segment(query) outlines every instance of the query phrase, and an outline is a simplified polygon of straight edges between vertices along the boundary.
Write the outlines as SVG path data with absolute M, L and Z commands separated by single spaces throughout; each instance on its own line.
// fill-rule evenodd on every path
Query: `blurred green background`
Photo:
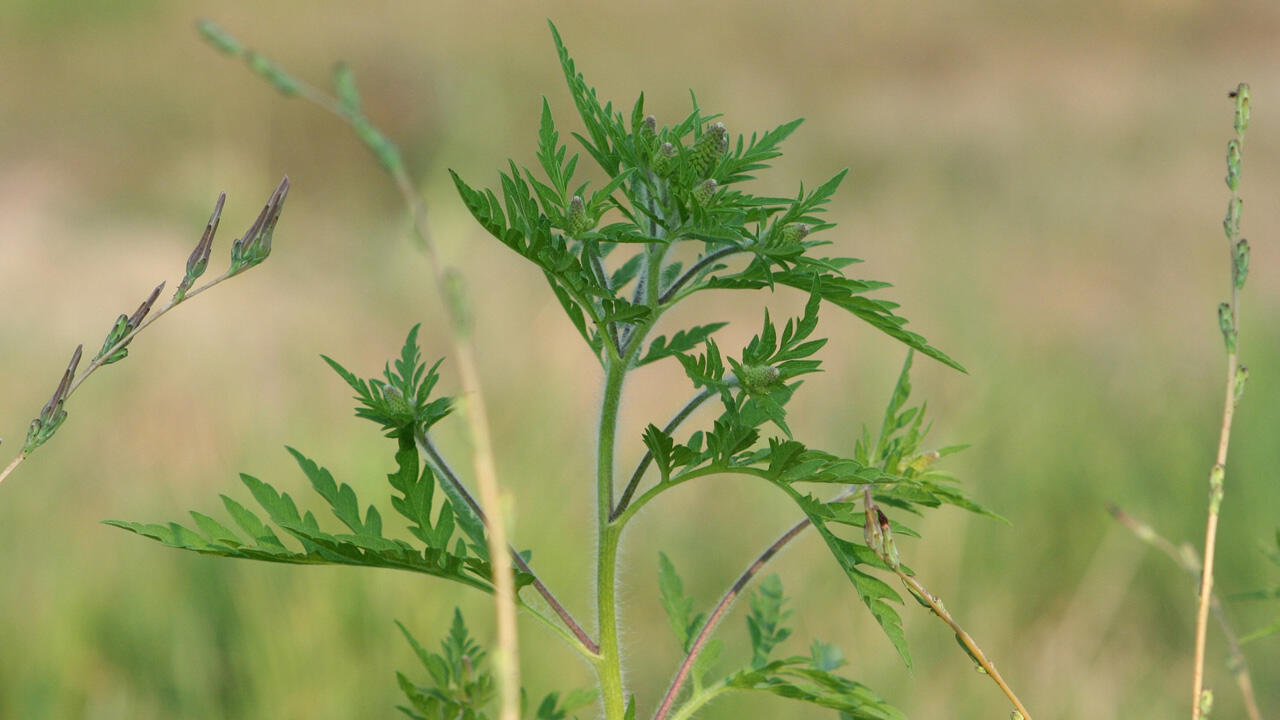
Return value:
M 1201 541 L 1207 471 L 1215 448 L 1224 360 L 1214 311 L 1227 292 L 1222 148 L 1231 134 L 1228 89 L 1251 81 L 1256 107 L 1245 150 L 1244 229 L 1254 248 L 1241 337 L 1252 380 L 1237 419 L 1218 554 L 1220 589 L 1231 594 L 1280 580 L 1258 549 L 1280 523 L 1280 406 L 1280 222 L 1280 5 L 1259 1 L 815 3 L 308 3 L 2 0 L 0 7 L 0 430 L 7 463 L 77 342 L 95 349 L 116 314 L 130 311 L 159 279 L 176 282 L 220 189 L 229 192 L 216 258 L 248 224 L 283 173 L 294 183 L 270 262 L 167 317 L 135 343 L 131 358 L 84 385 L 59 436 L 0 488 L 0 718 L 355 718 L 396 716 L 395 669 L 422 676 L 391 620 L 398 617 L 433 647 L 459 604 L 483 641 L 492 637 L 486 597 L 405 573 L 257 565 L 181 554 L 99 524 L 99 519 L 180 520 L 188 508 L 221 514 L 218 492 L 246 498 L 235 473 L 249 472 L 311 501 L 284 443 L 301 448 L 373 500 L 391 467 L 388 443 L 350 414 L 349 392 L 317 357 L 326 352 L 366 375 L 376 371 L 418 321 L 429 358 L 448 353 L 440 306 L 394 190 L 346 127 L 311 106 L 281 96 L 196 38 L 193 20 L 208 16 L 305 79 L 323 85 L 338 58 L 356 68 L 368 112 L 401 146 L 424 194 L 441 251 L 466 274 L 477 307 L 479 354 L 495 424 L 500 475 L 513 496 L 517 544 L 535 549 L 534 565 L 580 617 L 591 617 L 591 470 L 597 369 L 537 274 L 469 221 L 449 184 L 446 167 L 487 185 L 508 156 L 531 162 L 541 94 L 568 128 L 576 127 L 544 20 L 553 17 L 591 83 L 627 108 L 641 89 L 661 123 L 684 117 L 689 88 L 735 132 L 769 128 L 799 115 L 809 118 L 756 190 L 780 195 L 852 168 L 830 212 L 838 251 L 865 259 L 858 274 L 888 281 L 914 328 L 969 367 L 968 376 L 919 360 L 916 397 L 928 400 L 937 444 L 974 444 L 948 463 L 974 497 L 1010 518 L 1009 526 L 945 509 L 918 523 L 926 539 L 904 544 L 904 557 L 985 647 L 1038 718 L 1134 718 L 1184 713 L 1191 669 L 1194 586 L 1180 570 L 1114 525 L 1104 507 L 1114 500 L 1173 539 Z M 656 552 L 668 552 L 702 605 L 709 606 L 743 566 L 796 517 L 775 491 L 715 479 L 673 493 L 635 521 L 623 551 L 627 679 L 650 714 L 679 659 L 657 599 Z M 948 631 L 912 603 L 903 611 L 918 667 L 908 676 L 816 537 L 802 538 L 773 566 L 794 594 L 796 653 L 816 636 L 840 644 L 857 676 L 917 718 L 1004 718 L 1005 700 L 956 647 Z M 792 429 L 815 445 L 848 451 L 862 422 L 876 422 L 904 350 L 874 330 L 830 311 L 826 367 L 794 400 Z M 626 400 L 621 467 L 635 462 L 642 425 L 669 417 L 689 392 L 677 367 L 637 372 Z M 523 668 L 532 694 L 589 684 L 590 671 L 538 624 L 522 622 Z M 794 313 L 799 297 L 725 295 L 700 298 L 702 318 L 740 320 L 723 334 L 728 348 L 750 336 L 763 306 Z M 1280 713 L 1280 639 L 1248 647 L 1264 713 Z M 752 696 L 713 705 L 705 717 L 829 717 L 831 713 Z M 1242 716 L 1213 631 L 1209 675 L 1222 718 Z M 1235 603 L 1228 609 L 1242 632 L 1271 620 L 1278 607 Z M 741 608 L 724 625 L 730 653 L 746 644 Z M 465 459 L 459 421 L 442 428 L 442 443 Z M 446 360 L 442 390 L 459 387 Z

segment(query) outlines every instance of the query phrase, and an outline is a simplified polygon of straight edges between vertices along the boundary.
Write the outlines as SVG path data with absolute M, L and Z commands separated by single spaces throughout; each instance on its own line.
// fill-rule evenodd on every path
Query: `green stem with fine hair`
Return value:
M 611 357 L 607 359 L 604 393 L 601 408 L 598 443 L 597 486 L 598 545 L 597 552 L 597 604 L 600 659 L 596 664 L 604 708 L 604 716 L 610 720 L 620 720 L 625 712 L 625 695 L 622 683 L 615 586 L 618 543 L 622 525 L 611 523 L 609 517 L 613 502 L 613 485 L 614 453 L 622 388 L 630 355 L 622 357 Z

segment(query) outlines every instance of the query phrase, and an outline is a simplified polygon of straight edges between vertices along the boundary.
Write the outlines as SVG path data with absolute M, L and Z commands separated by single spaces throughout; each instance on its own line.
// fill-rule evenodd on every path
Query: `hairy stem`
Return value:
M 597 550 L 597 613 L 598 617 L 601 661 L 596 665 L 605 712 L 603 716 L 609 720 L 621 720 L 625 711 L 625 695 L 621 675 L 621 663 L 616 604 L 616 569 L 619 538 L 623 525 L 610 522 L 610 509 L 613 503 L 614 452 L 622 387 L 626 372 L 627 357 L 622 359 L 611 359 L 607 362 L 604 392 L 601 407 L 598 447 L 597 484 L 598 545 Z

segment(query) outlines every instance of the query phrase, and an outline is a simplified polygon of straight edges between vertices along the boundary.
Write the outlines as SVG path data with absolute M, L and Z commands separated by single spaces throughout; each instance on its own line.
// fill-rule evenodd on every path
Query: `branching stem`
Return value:
M 647 451 L 639 462 L 610 517 L 610 521 L 616 520 L 620 514 L 626 510 L 645 472 L 653 460 L 652 451 Z M 688 402 L 663 428 L 663 432 L 669 435 L 703 403 L 715 394 L 709 390 L 704 390 Z
M 689 282 L 697 273 L 706 267 L 720 260 L 737 253 L 743 252 L 743 248 L 729 247 L 710 253 L 697 262 L 676 279 L 662 294 L 659 299 L 659 303 L 663 305 L 667 304 L 685 284 Z
M 511 560 L 521 572 L 528 574 L 533 578 L 532 585 L 543 598 L 581 645 L 584 652 L 592 656 L 599 655 L 599 646 L 587 633 L 536 574 L 514 547 L 509 547 Z M 488 525 L 488 519 L 484 511 L 439 452 L 437 448 L 426 433 L 418 433 L 417 440 L 420 446 L 424 449 L 439 472 L 457 491 L 471 509 L 482 522 Z
M 664 720 L 670 711 L 697 658 L 704 648 L 712 633 L 729 608 L 756 574 L 786 545 L 811 525 L 811 521 L 806 517 L 784 533 L 761 553 L 741 574 L 731 587 L 727 590 L 703 624 L 679 668 L 654 716 L 654 720 Z M 856 486 L 842 492 L 827 502 L 837 502 L 846 498 L 858 491 Z

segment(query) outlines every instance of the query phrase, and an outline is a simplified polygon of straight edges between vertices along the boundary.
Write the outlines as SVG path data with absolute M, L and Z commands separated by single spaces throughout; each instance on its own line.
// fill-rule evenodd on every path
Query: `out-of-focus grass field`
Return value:
M 1222 592 L 1244 591 L 1280 581 L 1257 548 L 1280 526 L 1280 221 L 1280 7 L 1262 0 L 1233 2 L 643 3 L 198 3 L 3 0 L 0 20 L 0 458 L 7 463 L 78 341 L 95 351 L 110 323 L 163 278 L 176 283 L 219 189 L 229 192 L 216 263 L 286 172 L 294 184 L 269 262 L 169 316 L 134 343 L 131 357 L 83 386 L 59 435 L 0 488 L 0 718 L 393 718 L 396 668 L 422 675 L 391 621 L 397 617 L 433 646 L 457 603 L 485 641 L 491 637 L 487 597 L 404 573 L 257 565 L 178 553 L 97 523 L 100 519 L 181 520 L 189 508 L 221 515 L 218 492 L 246 498 L 235 474 L 249 471 L 315 506 L 283 444 L 299 447 L 382 505 L 390 449 L 371 425 L 351 418 L 347 389 L 317 358 L 322 351 L 370 375 L 419 321 L 429 358 L 448 353 L 440 306 L 393 189 L 346 128 L 302 101 L 286 100 L 195 37 L 193 20 L 207 15 L 303 77 L 323 85 L 337 58 L 357 69 L 369 114 L 399 142 L 422 186 L 439 246 L 470 282 L 502 478 L 514 498 L 516 540 L 577 615 L 591 617 L 591 473 L 597 370 L 536 272 L 468 221 L 444 170 L 490 185 L 507 156 L 531 163 L 541 93 L 567 127 L 576 127 L 544 20 L 553 17 L 591 83 L 628 108 L 640 89 L 662 123 L 684 117 L 689 88 L 735 132 L 769 128 L 799 115 L 809 118 L 759 191 L 785 195 L 852 168 L 830 212 L 838 251 L 865 259 L 859 274 L 888 281 L 914 328 L 969 367 L 968 376 L 917 361 L 917 397 L 929 400 L 937 444 L 973 443 L 949 465 L 976 498 L 1009 518 L 1009 526 L 945 509 L 919 523 L 925 540 L 904 543 L 904 557 L 975 635 L 1039 718 L 1147 718 L 1185 713 L 1191 669 L 1194 586 L 1180 570 L 1115 526 L 1104 510 L 1114 500 L 1177 541 L 1202 538 L 1205 489 L 1219 422 L 1224 360 L 1214 307 L 1227 293 L 1222 149 L 1231 132 L 1228 89 L 1249 80 L 1256 105 L 1245 151 L 1244 229 L 1254 248 L 1241 337 L 1252 379 L 1237 417 L 1218 554 Z M 796 515 L 773 491 L 725 479 L 675 491 L 634 523 L 623 553 L 628 681 L 650 714 L 679 658 L 657 599 L 656 552 L 668 551 L 704 606 Z M 908 676 L 815 536 L 802 539 L 774 565 L 794 595 L 796 653 L 817 636 L 842 645 L 857 676 L 917 718 L 1004 718 L 1005 700 L 959 651 L 947 630 L 911 602 L 903 611 L 918 667 Z M 861 422 L 876 422 L 904 350 L 832 309 L 825 367 L 795 399 L 792 428 L 815 445 L 848 451 Z M 644 422 L 666 419 L 688 394 L 681 372 L 672 366 L 638 372 L 629 388 L 620 468 L 631 467 Z M 523 667 L 532 694 L 588 684 L 590 671 L 538 624 L 522 623 Z M 749 336 L 764 305 L 793 313 L 798 297 L 727 295 L 702 298 L 707 318 L 740 320 L 724 334 L 727 348 Z M 1280 713 L 1280 638 L 1248 647 L 1264 713 Z M 712 706 L 706 717 L 830 717 L 830 712 L 747 696 Z M 1220 718 L 1242 717 L 1215 630 L 1208 655 Z M 1280 607 L 1229 605 L 1241 632 L 1270 621 Z M 724 626 L 730 653 L 745 643 L 741 612 Z M 444 427 L 444 442 L 464 459 L 460 422 Z M 457 377 L 446 360 L 442 389 L 456 393 Z

